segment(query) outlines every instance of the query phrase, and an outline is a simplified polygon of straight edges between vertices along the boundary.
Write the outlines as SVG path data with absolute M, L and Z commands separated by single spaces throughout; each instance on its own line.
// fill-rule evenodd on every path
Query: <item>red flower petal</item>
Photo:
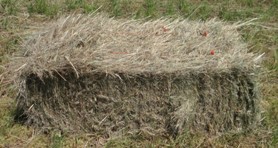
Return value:
M 213 51 L 212 49 L 210 52 L 210 55 L 214 55 L 215 53 L 214 49 Z

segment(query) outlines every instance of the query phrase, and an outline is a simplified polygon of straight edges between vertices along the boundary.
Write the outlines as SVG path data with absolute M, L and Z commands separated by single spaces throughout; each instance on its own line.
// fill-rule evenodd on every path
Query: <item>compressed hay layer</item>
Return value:
M 131 75 L 119 74 L 118 77 L 101 73 L 82 75 L 78 80 L 73 72 L 64 74 L 65 81 L 57 75 L 53 77 L 43 78 L 43 81 L 35 75 L 30 75 L 26 81 L 26 90 L 24 97 L 20 98 L 18 106 L 21 110 L 27 111 L 28 118 L 27 123 L 41 127 L 61 129 L 67 131 L 77 131 L 94 132 L 111 135 L 128 132 L 143 132 L 147 134 L 165 134 L 177 135 L 185 130 L 202 131 L 214 133 L 246 128 L 255 121 L 257 109 L 255 105 L 257 100 L 253 82 L 248 77 L 245 73 L 234 68 L 230 73 L 216 73 L 212 72 L 207 75 L 203 73 L 190 73 L 178 76 L 174 74 L 164 75 L 155 75 L 151 74 L 143 75 Z
M 253 54 L 247 52 L 246 44 L 242 43 L 236 29 L 241 24 L 234 24 L 230 25 L 214 20 L 206 22 L 196 22 L 185 20 L 166 20 L 162 19 L 154 21 L 117 20 L 99 15 L 90 16 L 80 15 L 73 15 L 58 20 L 42 31 L 32 36 L 24 46 L 24 53 L 10 64 L 9 69 L 17 71 L 15 79 L 19 87 L 18 110 L 23 112 L 27 117 L 26 123 L 45 128 L 57 128 L 67 131 L 76 131 L 95 132 L 110 135 L 137 132 L 151 134 L 165 134 L 176 135 L 186 130 L 201 131 L 214 133 L 245 128 L 254 123 L 258 112 L 256 87 L 253 76 L 256 69 L 256 65 Z M 208 36 L 202 35 L 205 30 L 209 32 Z M 211 55 L 210 50 L 215 50 L 215 54 Z

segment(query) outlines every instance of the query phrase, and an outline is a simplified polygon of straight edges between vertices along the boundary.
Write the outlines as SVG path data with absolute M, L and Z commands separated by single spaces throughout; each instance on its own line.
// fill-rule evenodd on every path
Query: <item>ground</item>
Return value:
M 22 0 L 0 0 L 0 101 L 0 147 L 82 147 L 86 146 L 103 147 L 205 147 L 274 147 L 278 146 L 278 44 L 278 0 L 267 0 L 263 1 L 257 0 L 208 0 L 204 1 L 184 0 L 136 0 L 132 1 L 126 0 L 94 0 L 90 1 L 82 0 L 32 0 L 28 1 Z M 263 65 L 264 69 L 261 78 L 259 87 L 261 91 L 262 101 L 262 117 L 261 124 L 256 129 L 244 131 L 241 133 L 229 133 L 216 137 L 211 137 L 203 135 L 185 133 L 175 139 L 159 137 L 146 137 L 142 136 L 134 137 L 121 137 L 117 139 L 112 139 L 108 141 L 97 135 L 80 134 L 74 135 L 67 135 L 54 131 L 47 134 L 19 124 L 13 121 L 13 114 L 15 110 L 15 102 L 16 92 L 14 86 L 4 80 L 1 76 L 5 71 L 4 65 L 15 52 L 20 50 L 20 44 L 28 34 L 43 24 L 59 17 L 73 12 L 78 13 L 90 13 L 94 11 L 103 12 L 118 18 L 132 18 L 136 19 L 140 18 L 153 19 L 163 17 L 170 17 L 174 18 L 181 17 L 193 20 L 204 20 L 215 18 L 232 23 L 240 21 L 245 22 L 256 18 L 251 25 L 240 28 L 240 32 L 244 40 L 249 46 L 250 52 L 260 53 L 265 53 Z

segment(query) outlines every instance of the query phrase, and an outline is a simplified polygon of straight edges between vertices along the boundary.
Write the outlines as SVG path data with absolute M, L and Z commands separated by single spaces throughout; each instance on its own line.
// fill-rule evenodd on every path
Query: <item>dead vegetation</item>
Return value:
M 187 130 L 192 131 L 200 131 L 213 134 L 229 131 L 239 131 L 254 125 L 259 117 L 259 101 L 256 79 L 260 59 L 252 53 L 248 53 L 246 44 L 242 42 L 237 29 L 246 23 L 227 24 L 214 19 L 206 22 L 200 22 L 185 20 L 176 20 L 160 19 L 152 21 L 116 19 L 97 14 L 92 15 L 69 15 L 49 24 L 38 32 L 33 34 L 22 46 L 23 52 L 19 53 L 7 66 L 7 74 L 13 73 L 11 77 L 18 87 L 19 93 L 17 101 L 18 119 L 25 120 L 26 124 L 45 129 L 59 128 L 63 131 L 76 132 L 93 132 L 100 133 L 108 137 L 131 133 L 137 133 L 147 135 L 171 135 L 175 136 Z

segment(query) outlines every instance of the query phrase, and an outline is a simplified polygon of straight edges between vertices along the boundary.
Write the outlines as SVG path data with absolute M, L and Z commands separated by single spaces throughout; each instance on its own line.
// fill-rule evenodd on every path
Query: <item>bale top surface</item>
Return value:
M 100 15 L 69 15 L 71 16 L 61 18 L 56 21 L 49 24 L 39 32 L 35 33 L 24 43 L 23 48 L 24 53 L 14 59 L 10 67 L 16 71 L 20 71 L 20 75 L 25 75 L 32 74 L 43 75 L 44 73 L 58 71 L 69 68 L 73 69 L 78 76 L 79 73 L 102 72 L 111 73 L 116 72 L 127 73 L 174 73 L 191 71 L 222 70 L 226 70 L 232 67 L 241 67 L 251 69 L 255 67 L 254 60 L 254 54 L 248 52 L 247 46 L 242 40 L 240 35 L 237 30 L 240 25 L 239 23 L 229 24 L 213 19 L 205 22 L 176 19 L 177 20 L 161 19 L 151 21 L 115 19 Z

